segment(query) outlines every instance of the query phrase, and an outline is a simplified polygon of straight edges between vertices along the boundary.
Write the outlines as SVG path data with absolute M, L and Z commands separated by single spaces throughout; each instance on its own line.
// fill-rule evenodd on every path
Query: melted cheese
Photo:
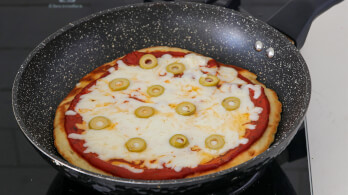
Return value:
M 121 163 L 117 162 L 113 162 L 112 164 L 120 167 L 125 168 L 131 171 L 132 172 L 137 173 L 141 173 L 145 171 L 142 169 L 138 169 L 128 165 L 128 164 Z
M 77 113 L 76 112 L 72 110 L 69 110 L 65 112 L 65 115 L 76 115 Z
M 108 72 L 111 73 L 115 71 L 116 69 L 113 67 L 112 67 L 108 69 Z
M 85 140 L 86 153 L 92 152 L 98 154 L 99 158 L 106 161 L 113 159 L 123 159 L 130 162 L 143 161 L 142 167 L 150 168 L 160 169 L 164 166 L 172 168 L 176 171 L 180 171 L 184 166 L 193 168 L 199 165 L 219 156 L 241 144 L 246 144 L 249 139 L 243 138 L 246 128 L 254 129 L 256 127 L 246 123 L 257 120 L 263 109 L 254 106 L 249 96 L 249 87 L 255 91 L 254 98 L 258 98 L 261 93 L 261 86 L 248 84 L 237 77 L 238 73 L 235 69 L 226 67 L 214 68 L 205 68 L 210 58 L 194 54 L 189 54 L 182 58 L 176 58 L 167 54 L 158 59 L 158 66 L 153 69 L 143 69 L 138 66 L 127 66 L 121 59 L 117 62 L 119 70 L 109 69 L 110 75 L 98 80 L 95 86 L 90 88 L 90 93 L 81 96 L 74 112 L 80 113 L 86 125 L 94 116 L 104 116 L 110 119 L 112 123 L 108 128 L 101 130 L 88 129 L 82 134 L 70 134 L 68 138 Z M 139 153 L 129 152 L 125 146 L 125 142 L 132 137 L 141 137 L 147 142 L 147 149 Z M 225 144 L 220 150 L 212 150 L 205 147 L 205 139 L 212 134 L 224 135 Z M 222 83 L 221 87 L 205 87 L 199 84 L 199 78 L 207 72 L 209 74 L 218 75 Z M 176 105 L 184 101 L 196 104 L 196 113 L 190 116 L 182 116 L 175 112 Z M 109 88 L 107 83 L 116 78 L 126 78 L 130 80 L 130 85 L 126 90 L 113 92 Z M 169 139 L 176 134 L 183 134 L 189 139 L 189 146 L 181 149 L 172 147 L 169 143 Z M 227 112 L 221 104 L 223 99 L 231 96 L 238 97 L 241 101 L 239 109 Z M 172 73 L 166 72 L 166 66 L 175 62 L 183 63 L 186 69 L 182 78 L 175 78 Z M 141 106 L 150 106 L 156 109 L 156 114 L 149 118 L 137 118 L 134 114 L 134 110 Z M 145 92 L 150 85 L 162 85 L 165 89 L 164 93 L 157 97 L 151 97 Z M 138 172 L 133 167 L 121 165 L 128 170 Z M 243 87 L 237 87 L 240 83 Z M 67 114 L 73 113 L 68 111 Z

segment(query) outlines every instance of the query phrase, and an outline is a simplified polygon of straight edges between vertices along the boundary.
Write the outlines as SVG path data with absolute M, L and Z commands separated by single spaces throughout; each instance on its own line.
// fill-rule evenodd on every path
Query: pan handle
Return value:
M 313 20 L 319 15 L 330 8 L 334 5 L 344 0 L 291 0 L 281 8 L 272 16 L 268 19 L 267 23 L 277 29 L 291 38 L 295 43 L 298 49 L 302 47 L 309 31 L 310 26 Z

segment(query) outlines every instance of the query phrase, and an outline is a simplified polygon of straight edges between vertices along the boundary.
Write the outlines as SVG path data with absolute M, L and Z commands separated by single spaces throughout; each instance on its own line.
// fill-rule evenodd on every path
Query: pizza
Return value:
M 57 109 L 54 122 L 54 134 L 55 146 L 62 157 L 72 164 L 92 172 L 124 178 L 152 180 L 177 179 L 200 176 L 227 169 L 247 161 L 253 158 L 267 149 L 273 141 L 280 119 L 281 105 L 275 92 L 256 80 L 257 76 L 249 71 L 235 66 L 222 64 L 211 58 L 183 49 L 160 46 L 148 48 L 135 51 L 99 67 L 82 78 L 60 104 Z

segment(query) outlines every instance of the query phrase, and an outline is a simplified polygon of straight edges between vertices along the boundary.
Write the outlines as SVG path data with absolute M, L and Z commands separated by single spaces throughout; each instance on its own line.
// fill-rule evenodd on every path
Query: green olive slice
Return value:
M 236 97 L 229 97 L 225 98 L 222 102 L 222 105 L 225 109 L 230 111 L 238 109 L 240 106 L 240 99 Z
M 200 77 L 199 82 L 201 85 L 206 86 L 215 86 L 219 83 L 220 79 L 216 76 L 212 75 L 208 75 Z
M 181 134 L 175 134 L 175 135 L 171 137 L 169 143 L 174 147 L 179 148 L 183 148 L 187 146 L 188 144 L 189 146 L 189 142 L 187 138 L 187 137 Z
M 146 54 L 144 55 L 140 58 L 139 63 L 140 67 L 144 69 L 151 69 L 157 66 L 158 64 L 157 59 L 154 55 L 150 54 Z
M 153 85 L 149 87 L 148 86 L 147 92 L 150 96 L 154 97 L 161 96 L 159 95 L 163 94 L 164 90 L 165 90 L 163 86 L 159 85 Z
M 212 135 L 211 135 L 205 139 L 205 146 L 210 149 L 216 150 L 220 149 L 224 146 L 225 142 L 223 136 L 215 134 L 214 134 Z
M 181 63 L 171 63 L 173 64 L 169 64 L 166 68 L 167 71 L 174 74 L 174 75 L 183 73 L 185 69 L 185 65 Z
M 176 112 L 181 115 L 188 116 L 194 114 L 196 110 L 196 106 L 192 103 L 188 102 L 183 102 L 179 104 L 176 107 Z
M 137 137 L 133 138 L 132 138 L 128 140 L 125 144 L 126 148 L 131 152 L 141 152 L 145 150 L 147 146 L 146 141 L 144 139 Z
M 128 88 L 130 84 L 130 81 L 128 79 L 124 78 L 116 78 L 109 82 L 109 88 L 113 91 L 117 91 L 124 90 Z
M 151 107 L 147 106 L 142 106 L 138 108 L 137 108 L 134 113 L 135 113 L 135 115 L 139 118 L 148 118 L 154 115 L 155 111 L 155 109 Z
M 103 116 L 99 116 L 92 118 L 89 122 L 89 127 L 90 129 L 99 130 L 106 128 L 109 126 L 110 126 L 111 122 L 109 119 Z

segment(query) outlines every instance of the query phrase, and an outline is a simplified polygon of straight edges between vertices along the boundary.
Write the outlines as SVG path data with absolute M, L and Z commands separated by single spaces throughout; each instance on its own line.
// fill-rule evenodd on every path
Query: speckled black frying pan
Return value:
M 13 88 L 13 107 L 16 118 L 23 132 L 40 153 L 56 168 L 67 176 L 102 192 L 183 192 L 209 185 L 214 186 L 225 181 L 236 181 L 259 170 L 279 154 L 288 144 L 296 133 L 299 126 L 302 122 L 310 100 L 311 87 L 308 69 L 298 50 L 283 34 L 261 21 L 254 18 L 229 9 L 210 5 L 191 3 L 153 3 L 128 6 L 108 10 L 92 15 L 70 24 L 57 31 L 37 46 L 24 62 L 16 77 Z M 184 48 L 214 58 L 223 63 L 236 65 L 247 69 L 257 74 L 260 81 L 270 88 L 276 91 L 283 105 L 282 117 L 274 143 L 267 151 L 247 162 L 227 170 L 204 176 L 186 179 L 156 181 L 136 180 L 126 179 L 101 175 L 86 171 L 70 164 L 57 153 L 53 143 L 53 122 L 55 110 L 60 102 L 83 76 L 97 67 L 134 50 L 160 45 Z M 258 53 L 254 48 L 255 41 L 261 41 L 265 48 Z M 275 54 L 273 58 L 268 58 L 265 50 L 270 47 L 274 48 Z

